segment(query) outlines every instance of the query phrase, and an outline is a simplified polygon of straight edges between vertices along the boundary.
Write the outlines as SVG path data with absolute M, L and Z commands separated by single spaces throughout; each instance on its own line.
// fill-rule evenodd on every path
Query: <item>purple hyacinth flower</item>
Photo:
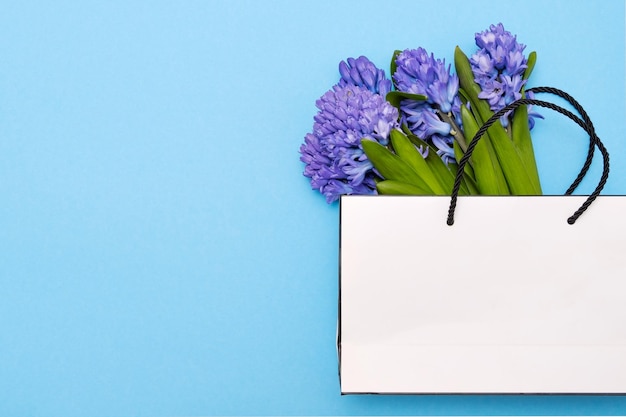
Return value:
M 424 95 L 428 98 L 427 101 L 403 100 L 400 107 L 402 123 L 406 123 L 409 129 L 417 136 L 423 140 L 428 141 L 438 149 L 438 153 L 446 163 L 455 161 L 452 145 L 454 140 L 451 134 L 454 127 L 442 119 L 441 114 L 446 114 L 459 126 L 461 125 L 460 110 L 461 102 L 458 95 L 459 85 L 458 77 L 450 72 L 450 65 L 446 66 L 445 61 L 436 59 L 423 48 L 402 51 L 396 58 L 396 72 L 392 75 L 398 91 Z
M 450 66 L 446 67 L 445 60 L 436 60 L 433 55 L 429 55 L 422 47 L 415 50 L 405 50 L 396 57 L 396 71 L 393 76 L 397 89 L 404 92 L 427 95 L 429 104 L 435 105 L 443 112 L 460 111 L 460 100 L 458 96 L 458 76 L 450 74 Z
M 384 145 L 388 144 L 391 130 L 397 127 L 398 111 L 379 94 L 370 91 L 367 87 L 348 84 L 343 86 L 337 85 L 323 95 L 315 104 L 319 110 L 314 119 L 313 132 L 306 135 L 304 142 L 300 147 L 301 161 L 305 163 L 304 175 L 310 179 L 312 188 L 324 194 L 328 203 L 335 201 L 343 194 L 375 194 L 377 176 L 361 147 L 361 140 L 365 138 L 376 141 Z
M 485 99 L 489 102 L 491 110 L 495 112 L 521 97 L 521 92 L 526 82 L 522 78 L 527 66 L 527 60 L 524 54 L 525 45 L 518 43 L 516 37 L 504 29 L 503 24 L 491 25 L 488 30 L 475 34 L 476 44 L 480 49 L 471 57 L 470 61 L 475 80 L 481 88 L 480 98 Z M 507 127 L 510 121 L 510 112 L 500 119 L 502 126 Z M 534 127 L 534 121 L 529 117 L 529 125 Z M 537 117 L 534 112 L 532 117 Z

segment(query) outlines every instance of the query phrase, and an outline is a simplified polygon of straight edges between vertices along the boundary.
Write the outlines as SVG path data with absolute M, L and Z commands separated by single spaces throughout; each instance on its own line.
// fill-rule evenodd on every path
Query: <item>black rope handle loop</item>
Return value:
M 595 129 L 592 122 L 584 108 L 569 93 L 553 87 L 534 87 L 527 90 L 527 92 L 538 93 L 548 93 L 556 95 L 568 101 L 578 112 L 587 125 L 589 125 L 594 131 L 594 135 L 590 136 L 590 140 L 586 160 L 580 172 L 565 193 L 565 195 L 571 195 L 582 181 L 591 165 L 594 155 L 595 148 L 599 139 L 595 133 Z
M 483 137 L 487 130 L 491 126 L 507 113 L 523 105 L 535 105 L 551 109 L 560 113 L 568 117 L 584 129 L 590 136 L 592 144 L 597 146 L 602 154 L 603 158 L 603 172 L 597 187 L 588 197 L 578 210 L 571 216 L 567 220 L 570 225 L 574 223 L 597 197 L 600 193 L 608 179 L 609 169 L 609 155 L 607 150 L 595 132 L 593 125 L 583 120 L 568 110 L 549 102 L 532 99 L 522 98 L 506 106 L 495 114 L 481 126 L 469 145 L 464 156 L 459 160 L 458 168 L 453 187 L 447 222 L 450 226 L 454 224 L 454 212 L 456 208 L 457 200 L 463 174 L 464 168 L 479 140 Z M 583 167 L 583 169 L 579 175 L 580 179 L 585 175 L 588 168 Z M 580 113 L 588 119 L 586 112 Z M 578 185 L 575 180 L 574 188 Z

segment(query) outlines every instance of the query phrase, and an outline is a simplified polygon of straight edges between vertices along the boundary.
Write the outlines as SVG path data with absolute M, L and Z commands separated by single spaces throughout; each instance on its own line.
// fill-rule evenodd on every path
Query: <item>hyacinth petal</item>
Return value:
M 447 87 L 446 91 L 447 95 L 446 97 L 447 101 L 451 105 L 449 110 L 447 112 L 454 110 L 455 113 L 460 112 L 460 100 L 458 96 L 459 86 L 459 82 L 458 77 L 455 75 L 450 77 L 448 84 L 447 82 Z
M 354 163 L 344 166 L 341 170 L 350 178 L 352 178 L 351 185 L 354 186 L 358 186 L 362 184 L 367 174 L 373 167 L 370 161 L 366 160 L 365 161 L 359 162 L 354 161 Z
M 346 80 L 346 81 L 350 79 L 350 70 L 346 62 L 342 61 L 339 64 L 339 72 L 341 76 L 342 79 Z
M 365 85 L 377 86 L 375 75 L 372 72 L 366 71 L 362 71 L 364 72 L 360 72 L 361 77 Z
M 353 81 L 354 81 L 355 85 L 362 85 L 364 84 L 359 71 L 358 72 L 357 68 L 354 67 L 350 69 L 350 76 Z
M 428 96 L 430 100 L 439 105 L 440 110 L 446 113 L 451 111 L 452 106 L 452 102 L 448 100 L 448 87 L 447 83 L 439 82 L 435 82 L 431 84 L 427 90 Z
M 433 144 L 437 149 L 437 154 L 446 164 L 451 162 L 455 159 L 452 141 L 450 137 L 444 137 L 434 134 L 436 135 L 432 135 L 431 140 Z
M 380 95 L 384 97 L 390 92 L 392 87 L 392 83 L 389 79 L 383 78 L 378 81 L 377 86 L 377 91 Z
M 471 57 L 471 61 L 474 67 L 477 72 L 488 77 L 494 76 L 497 72 L 494 66 L 493 60 L 484 49 L 480 50 Z
M 417 130 L 421 132 L 421 135 L 417 135 L 423 139 L 428 138 L 435 134 L 444 136 L 449 135 L 451 130 L 451 126 L 447 123 L 442 121 L 432 110 L 428 109 L 420 113 L 421 120 Z

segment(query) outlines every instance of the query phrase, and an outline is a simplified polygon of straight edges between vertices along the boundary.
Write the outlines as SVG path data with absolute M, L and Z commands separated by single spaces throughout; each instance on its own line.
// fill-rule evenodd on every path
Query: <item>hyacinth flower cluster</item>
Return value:
M 459 84 L 458 77 L 450 72 L 450 65 L 446 69 L 445 60 L 436 60 L 433 54 L 429 55 L 424 48 L 408 49 L 399 53 L 395 57 L 395 71 L 392 76 L 397 91 L 425 96 L 426 100 L 417 100 L 408 98 L 402 99 L 400 104 L 401 122 L 406 124 L 411 132 L 421 139 L 430 143 L 437 149 L 437 153 L 446 164 L 456 162 L 453 149 L 454 135 L 460 133 L 460 111 L 461 101 L 458 95 Z
M 447 194 L 451 192 L 457 168 L 456 162 L 463 157 L 469 143 L 484 122 L 500 109 L 525 95 L 524 88 L 536 61 L 536 54 L 523 55 L 525 47 L 499 23 L 475 35 L 477 49 L 470 60 L 458 46 L 454 54 L 455 74 L 451 72 L 451 67 L 422 48 L 394 52 L 391 63 L 391 80 L 366 57 L 350 58 L 339 64 L 340 81 L 317 101 L 318 112 L 314 119 L 313 132 L 306 135 L 304 143 L 300 148 L 301 159 L 305 164 L 304 176 L 310 178 L 312 187 L 324 194 L 329 204 L 345 194 L 417 194 L 426 195 Z M 541 191 L 530 134 L 535 115 L 522 105 L 490 127 L 476 147 L 465 168 L 460 190 L 460 194 L 510 195 L 540 195 Z
M 476 45 L 480 48 L 470 59 L 471 66 L 475 82 L 479 84 L 481 91 L 479 98 L 487 100 L 492 111 L 496 112 L 518 99 L 522 98 L 522 89 L 526 82 L 523 75 L 528 67 L 528 61 L 523 52 L 526 46 L 517 42 L 517 37 L 505 30 L 501 23 L 497 25 L 491 25 L 489 30 L 475 34 Z M 508 127 L 511 114 L 509 113 L 501 118 L 501 122 L 504 127 Z M 542 117 L 529 111 L 529 125 L 531 129 L 534 125 L 534 117 Z
M 385 146 L 389 143 L 390 132 L 398 125 L 398 112 L 384 97 L 391 88 L 391 81 L 386 78 L 383 70 L 379 69 L 365 57 L 341 62 L 339 66 L 341 77 L 340 81 L 328 91 L 315 103 L 319 111 L 314 118 L 313 131 L 305 136 L 304 143 L 300 146 L 301 161 L 305 163 L 304 175 L 310 179 L 312 188 L 318 190 L 325 196 L 328 203 L 336 201 L 340 195 L 361 194 L 376 194 L 376 181 L 380 178 L 362 149 L 361 140 L 367 139 Z

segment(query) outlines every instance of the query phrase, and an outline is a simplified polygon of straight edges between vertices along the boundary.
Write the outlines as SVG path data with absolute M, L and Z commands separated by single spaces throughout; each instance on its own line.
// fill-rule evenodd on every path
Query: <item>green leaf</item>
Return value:
M 409 138 L 412 135 L 414 135 L 410 130 L 407 124 L 402 122 L 401 129 Z
M 464 176 L 463 180 L 465 183 L 467 187 L 469 196 L 470 195 L 479 195 L 480 193 L 475 179 L 469 176 Z
M 466 183 L 468 194 L 473 195 L 480 194 L 478 187 L 476 183 L 475 174 L 472 165 L 472 159 L 471 157 L 469 163 L 465 164 L 464 168 L 463 183 Z M 465 154 L 456 141 L 453 144 L 453 149 L 455 154 L 455 158 L 458 163 Z M 458 165 L 455 165 L 456 169 L 451 170 L 455 177 L 458 170 Z
M 536 63 L 537 57 L 537 55 L 535 51 L 534 51 L 529 54 L 529 55 L 527 59 L 527 67 L 524 72 L 523 76 L 523 80 L 525 80 L 529 78 L 533 70 Z
M 410 166 L 399 157 L 377 142 L 366 139 L 362 139 L 361 144 L 366 155 L 378 172 L 387 180 L 395 180 L 409 184 L 428 191 L 430 195 L 435 193 L 425 182 Z
M 398 91 L 390 91 L 386 96 L 386 100 L 396 108 L 400 109 L 401 101 L 407 99 L 418 101 L 425 101 L 428 99 L 425 95 L 414 94 Z
M 484 137 L 478 142 L 470 158 L 474 171 L 477 186 L 481 194 L 490 195 L 505 195 L 509 194 L 508 186 L 499 162 L 487 133 Z M 479 129 L 479 125 L 470 111 L 465 106 L 461 106 L 461 116 L 465 132 L 469 140 L 473 140 Z
M 425 190 L 414 185 L 409 184 L 398 181 L 390 180 L 384 180 L 377 183 L 377 190 L 380 194 L 385 195 L 432 195 L 429 191 Z
M 476 185 L 475 180 L 468 175 L 462 176 L 459 191 L 459 195 L 478 195 L 480 194 Z M 452 185 L 450 188 L 452 190 L 454 182 L 454 178 L 456 177 L 458 170 L 458 164 L 451 163 L 448 167 L 453 176 Z M 468 168 L 468 165 L 465 165 L 465 168 Z
M 464 90 L 460 88 L 459 90 L 459 94 L 462 102 L 464 104 L 468 103 L 470 100 L 469 96 L 467 94 Z
M 392 56 L 391 62 L 390 65 L 390 72 L 389 76 L 393 79 L 393 75 L 395 74 L 397 67 L 396 60 L 399 54 L 403 52 L 400 50 L 395 50 Z M 394 84 L 395 86 L 395 81 Z
M 425 141 L 424 141 L 417 136 L 411 132 L 406 133 L 408 131 L 405 131 L 407 138 L 415 145 L 418 147 L 430 148 L 429 154 L 431 152 L 438 152 L 438 149 L 432 144 Z
M 407 137 L 397 129 L 391 130 L 391 139 L 392 145 L 398 156 L 405 162 L 421 177 L 431 190 L 437 195 L 444 195 L 450 193 L 452 186 L 441 182 L 437 175 L 433 171 L 434 165 L 426 161 Z M 444 163 L 437 157 L 442 164 Z
M 528 110 L 527 106 L 521 106 L 516 109 L 513 115 L 511 125 L 512 139 L 519 152 L 521 157 L 532 180 L 535 181 L 538 187 L 538 195 L 542 194 L 541 186 L 535 157 L 530 130 L 528 123 Z M 527 67 L 523 75 L 523 79 L 527 80 L 530 76 L 536 63 L 537 55 L 534 51 L 529 54 L 527 61 Z M 525 93 L 522 88 L 523 97 L 526 97 Z
M 391 141 L 393 149 L 397 155 L 413 169 L 418 174 L 425 164 L 424 158 L 421 155 L 405 135 L 396 129 L 393 129 L 390 134 Z
M 534 151 L 528 120 L 528 106 L 519 106 L 514 112 L 511 123 L 511 135 L 513 142 L 517 149 L 531 179 L 533 181 L 537 184 L 537 195 L 541 195 L 542 191 Z
M 411 134 L 406 136 L 416 147 L 424 149 L 429 149 L 428 154 L 425 160 L 435 177 L 445 192 L 446 195 L 451 193 L 454 181 L 454 174 L 450 169 L 437 154 L 438 149 L 433 145 L 424 141 L 415 135 Z
M 460 95 L 470 101 L 473 106 L 475 100 L 480 92 L 480 88 L 474 81 L 474 77 L 469 60 L 458 45 L 454 52 L 455 69 L 459 80 L 460 88 L 463 89 Z
M 407 135 L 409 139 L 415 146 L 429 150 L 427 157 L 425 159 L 433 173 L 443 188 L 447 190 L 446 195 L 450 194 L 452 190 L 456 173 L 457 164 L 452 164 L 446 165 L 441 158 L 437 155 L 438 149 L 433 145 L 424 141 L 412 133 Z M 479 193 L 475 185 L 474 175 L 470 166 L 466 164 L 466 173 L 470 172 L 470 180 L 474 185 L 473 190 L 466 182 L 467 175 L 465 175 L 461 184 L 460 193 L 462 195 L 473 194 L 475 195 Z M 453 142 L 457 148 L 458 146 L 457 142 Z M 460 156 L 457 160 L 460 160 Z

